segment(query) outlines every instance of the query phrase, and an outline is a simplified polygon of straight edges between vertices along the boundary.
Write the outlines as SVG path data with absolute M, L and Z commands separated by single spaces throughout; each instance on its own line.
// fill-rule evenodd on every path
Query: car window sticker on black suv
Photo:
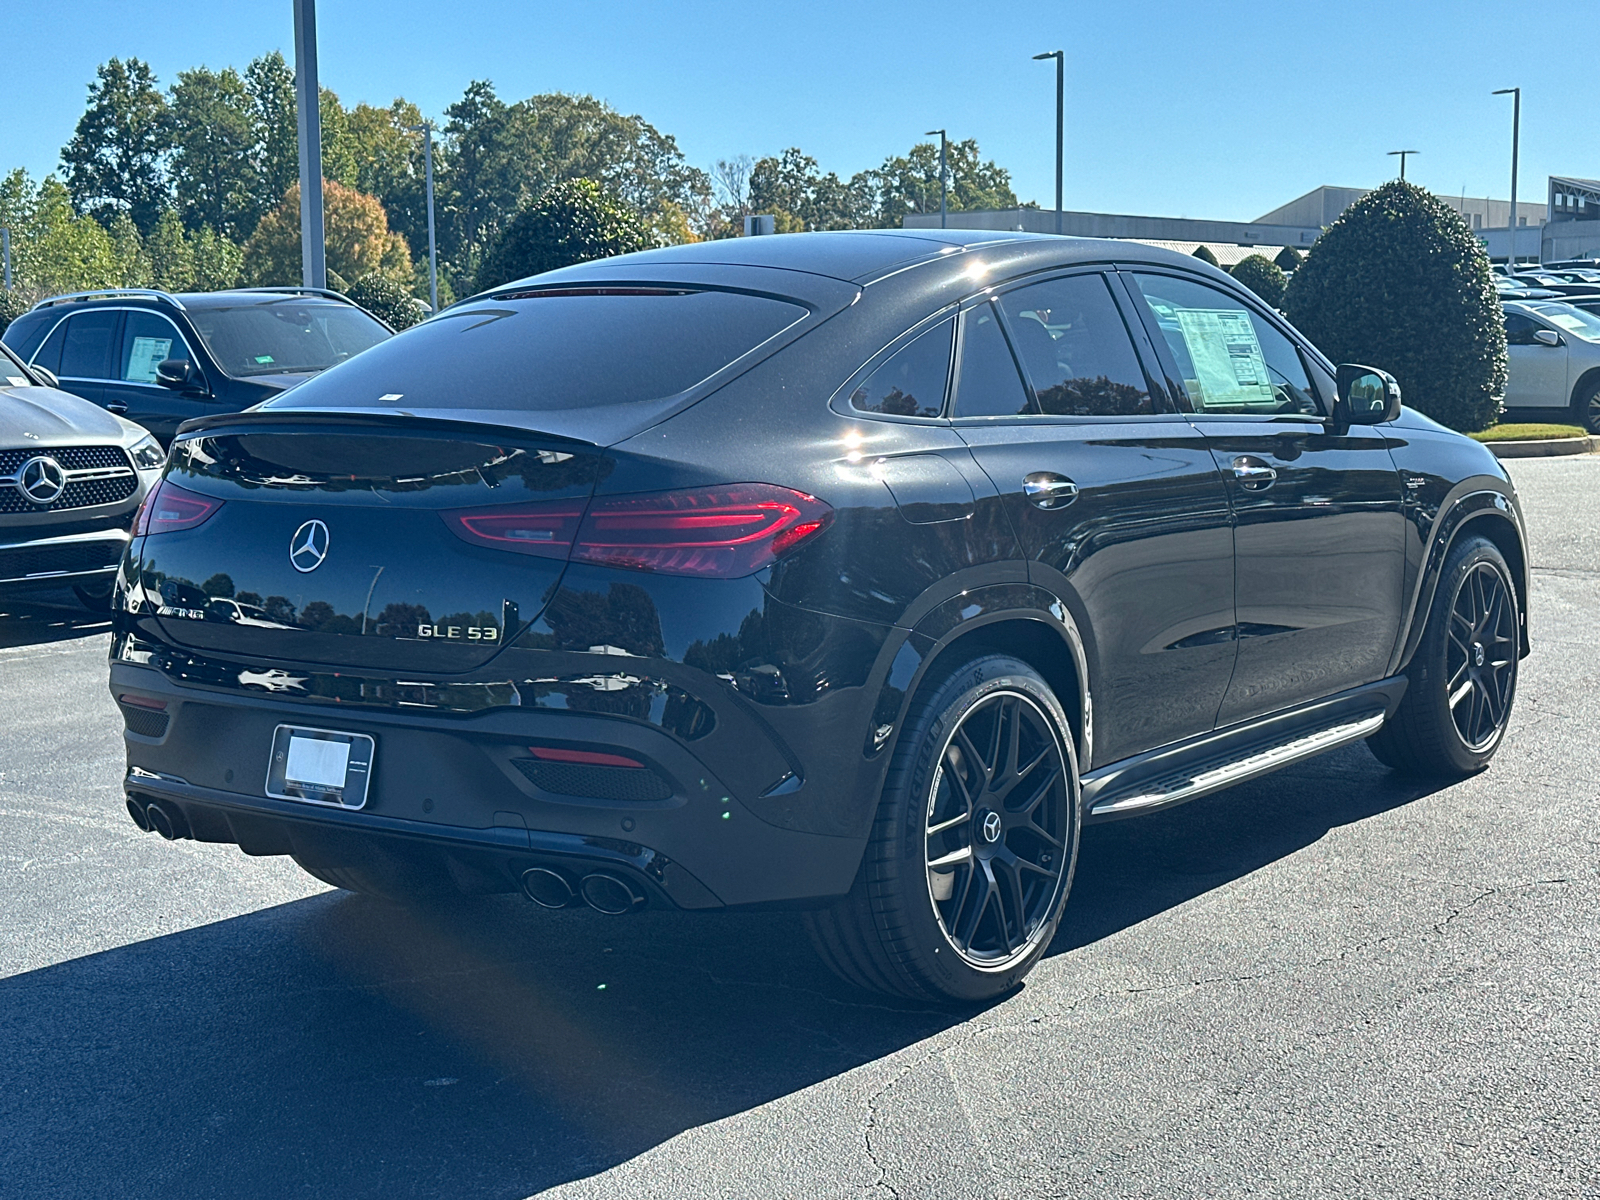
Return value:
M 162 360 L 192 358 L 180 331 L 164 315 L 134 310 L 128 312 L 121 339 L 118 380 L 124 382 L 156 384 L 156 367 Z
M 990 417 L 1029 415 L 1038 413 L 1027 391 L 991 301 L 986 301 L 963 313 L 961 360 L 953 412 L 955 417 Z
M 954 322 L 953 316 L 918 335 L 883 362 L 850 394 L 851 407 L 864 413 L 935 418 L 942 414 L 949 372 Z
M 1156 404 L 1122 318 L 1102 276 L 1087 273 L 1048 280 L 1004 293 L 999 301 L 1020 360 L 1034 390 L 1040 412 L 1046 415 L 1119 416 L 1154 415 Z
M 68 319 L 61 355 L 61 368 L 57 373 L 59 377 L 92 380 L 103 380 L 109 377 L 113 334 L 121 314 L 116 310 L 78 312 Z
M 1238 300 L 1201 282 L 1162 275 L 1135 274 L 1134 278 L 1176 362 L 1182 382 L 1196 412 L 1209 415 L 1259 415 L 1300 414 L 1321 416 L 1321 410 L 1304 366 L 1293 343 L 1275 327 Z

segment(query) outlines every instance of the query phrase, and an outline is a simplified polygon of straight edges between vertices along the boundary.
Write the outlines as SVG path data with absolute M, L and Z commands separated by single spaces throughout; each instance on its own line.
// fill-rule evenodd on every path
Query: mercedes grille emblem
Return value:
M 50 505 L 60 497 L 66 486 L 66 473 L 54 458 L 47 456 L 38 456 L 28 460 L 23 466 L 18 477 L 18 486 L 29 499 L 40 505 Z
M 318 519 L 312 519 L 299 526 L 291 539 L 289 554 L 291 565 L 300 573 L 309 573 L 322 565 L 328 553 L 330 541 L 330 533 L 325 523 Z
M 987 842 L 992 843 L 999 841 L 1002 830 L 1002 822 L 1000 816 L 995 812 L 991 810 L 985 816 L 982 823 L 982 834 Z

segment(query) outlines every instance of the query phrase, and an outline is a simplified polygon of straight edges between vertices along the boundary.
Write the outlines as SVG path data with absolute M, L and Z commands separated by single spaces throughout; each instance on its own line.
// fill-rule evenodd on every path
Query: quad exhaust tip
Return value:
M 145 807 L 144 812 L 147 827 L 169 841 L 178 840 L 190 836 L 187 824 L 180 810 L 173 806 L 164 806 L 157 802 L 151 802 Z
M 145 808 L 136 798 L 130 795 L 126 799 L 127 810 L 134 823 L 144 832 L 152 832 L 153 828 L 147 816 Z
M 573 904 L 577 897 L 570 883 L 560 874 L 546 868 L 539 867 L 526 870 L 521 877 L 521 884 L 524 894 L 536 904 L 549 909 L 561 909 Z
M 646 898 L 641 889 L 616 875 L 598 872 L 583 876 L 575 889 L 567 877 L 558 871 L 543 867 L 534 867 L 522 873 L 521 880 L 522 891 L 533 902 L 547 909 L 563 909 L 582 902 L 596 911 L 610 915 L 624 915 L 645 906 Z

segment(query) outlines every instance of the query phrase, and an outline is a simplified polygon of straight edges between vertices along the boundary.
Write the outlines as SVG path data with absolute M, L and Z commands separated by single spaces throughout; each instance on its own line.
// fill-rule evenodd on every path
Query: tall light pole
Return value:
M 294 0 L 295 86 L 296 90 L 300 191 L 303 285 L 310 288 L 325 288 L 327 283 L 323 207 L 320 118 L 320 90 L 318 85 L 315 16 L 315 0 Z
M 1400 171 L 1399 180 L 1405 181 L 1405 169 L 1407 156 L 1421 153 L 1416 150 L 1398 150 L 1388 152 L 1388 156 L 1394 156 L 1398 155 L 1400 158 Z
M 939 168 L 941 207 L 940 213 L 941 219 L 941 228 L 947 227 L 946 174 L 946 157 L 947 139 L 945 129 L 932 131 L 927 131 L 926 136 L 937 134 L 940 138 L 940 164 Z
M 1036 60 L 1055 58 L 1057 67 L 1056 80 L 1056 173 L 1055 234 L 1060 235 L 1063 231 L 1063 166 L 1064 144 L 1064 51 L 1059 50 L 1032 56 Z
M 1493 91 L 1493 95 L 1512 94 L 1514 107 L 1513 124 L 1510 211 L 1508 226 L 1509 247 L 1508 252 L 1508 270 L 1514 274 L 1516 265 L 1517 197 L 1519 136 L 1520 130 L 1520 87 Z
M 425 184 L 429 250 L 430 288 L 430 304 L 434 313 L 438 312 L 437 268 L 434 207 L 434 187 L 432 161 L 432 138 L 433 122 L 425 121 L 419 125 L 407 127 L 411 131 L 423 132 L 424 138 L 425 160 Z

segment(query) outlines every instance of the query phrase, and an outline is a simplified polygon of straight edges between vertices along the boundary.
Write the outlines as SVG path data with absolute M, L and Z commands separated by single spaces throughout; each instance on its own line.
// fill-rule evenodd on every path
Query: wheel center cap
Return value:
M 982 836 L 987 843 L 992 844 L 999 841 L 1002 831 L 1002 822 L 999 814 L 989 809 L 983 816 L 979 826 Z
M 1486 657 L 1484 648 L 1481 643 L 1475 642 L 1472 647 L 1474 663 L 1475 667 L 1483 667 Z

